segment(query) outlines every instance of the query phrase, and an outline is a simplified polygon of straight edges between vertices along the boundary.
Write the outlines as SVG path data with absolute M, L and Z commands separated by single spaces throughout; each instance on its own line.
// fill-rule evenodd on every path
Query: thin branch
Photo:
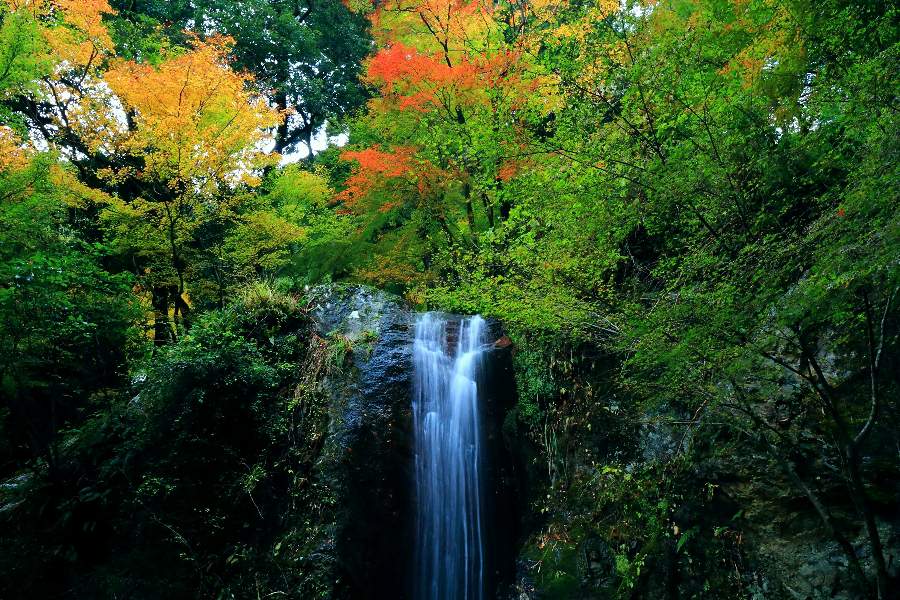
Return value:
M 865 324 L 869 362 L 870 400 L 870 409 L 868 417 L 864 425 L 853 439 L 853 444 L 858 446 L 862 443 L 872 430 L 880 409 L 880 399 L 878 391 L 878 373 L 880 359 L 884 344 L 884 326 L 896 289 L 895 289 L 888 298 L 879 326 L 879 339 L 876 345 L 872 308 L 867 291 L 863 293 Z

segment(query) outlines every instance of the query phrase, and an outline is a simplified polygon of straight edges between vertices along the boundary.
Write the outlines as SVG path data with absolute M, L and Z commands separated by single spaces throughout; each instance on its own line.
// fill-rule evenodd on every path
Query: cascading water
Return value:
M 420 316 L 415 328 L 413 417 L 415 429 L 417 520 L 415 591 L 415 600 L 482 600 L 485 596 L 485 549 L 482 487 L 483 463 L 478 400 L 478 382 L 482 359 L 487 347 L 484 341 L 485 322 L 479 315 L 454 322 L 432 312 Z M 453 326 L 458 324 L 459 329 L 454 350 L 450 350 Z

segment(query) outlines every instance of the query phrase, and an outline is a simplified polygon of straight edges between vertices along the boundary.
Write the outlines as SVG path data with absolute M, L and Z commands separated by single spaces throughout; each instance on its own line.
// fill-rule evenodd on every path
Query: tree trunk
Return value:
M 154 345 L 159 346 L 169 343 L 173 340 L 173 334 L 168 316 L 170 295 L 168 286 L 152 287 L 152 304 L 154 312 Z
M 836 541 L 847 558 L 850 572 L 852 577 L 857 583 L 861 590 L 870 591 L 869 583 L 862 568 L 854 548 L 845 535 L 838 529 L 828 508 L 813 489 L 799 476 L 792 461 L 782 453 L 778 446 L 766 437 L 764 430 L 768 430 L 778 433 L 778 431 L 752 410 L 749 406 L 745 407 L 737 406 L 738 410 L 747 415 L 756 426 L 760 429 L 759 434 L 768 447 L 771 456 L 776 459 L 795 487 L 806 496 L 819 516 L 829 536 Z M 736 392 L 741 388 L 732 380 L 732 385 Z
M 176 319 L 176 326 L 180 324 L 180 329 L 182 332 L 187 330 L 190 326 L 190 307 L 184 299 L 183 296 L 184 292 L 183 288 L 178 290 L 173 294 L 174 298 L 174 312 Z
M 465 202 L 466 213 L 467 221 L 473 242 L 475 242 L 477 238 L 477 233 L 474 215 L 474 210 L 471 195 L 471 184 L 466 180 L 463 185 L 463 194 Z
M 509 218 L 512 206 L 510 202 L 506 200 L 501 200 L 499 208 L 500 218 L 501 221 L 507 221 Z
M 455 243 L 455 238 L 447 223 L 445 216 L 441 213 L 438 213 L 436 218 L 445 234 L 447 237 L 448 245 L 452 247 Z
M 311 163 L 314 160 L 315 156 L 314 150 L 312 144 L 313 133 L 313 128 L 310 123 L 304 130 L 304 142 L 307 147 L 308 153 L 306 160 Z
M 800 478 L 791 462 L 781 457 L 780 452 L 777 456 L 790 479 L 807 497 L 819 516 L 828 533 L 838 544 L 847 558 L 851 574 L 864 591 L 870 589 L 869 584 L 860 564 L 854 548 L 848 539 L 838 530 L 828 509 L 815 492 Z
M 855 444 L 851 442 L 847 448 L 847 461 L 850 480 L 850 492 L 853 500 L 864 521 L 876 572 L 877 598 L 883 600 L 890 597 L 889 581 L 886 564 L 884 557 L 883 547 L 877 527 L 877 523 L 862 478 L 859 467 L 859 459 L 858 450 Z
M 495 222 L 493 205 L 488 197 L 486 193 L 482 192 L 481 197 L 482 201 L 488 221 L 489 227 L 493 229 L 495 225 Z
M 289 131 L 288 117 L 286 114 L 276 129 L 274 152 L 280 154 L 287 148 Z M 287 96 L 285 92 L 279 92 L 275 98 L 276 106 L 279 111 L 285 111 L 287 107 Z

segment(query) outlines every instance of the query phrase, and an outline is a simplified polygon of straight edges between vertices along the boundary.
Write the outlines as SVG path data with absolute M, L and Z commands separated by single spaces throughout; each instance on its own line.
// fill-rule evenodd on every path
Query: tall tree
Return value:
M 174 305 L 176 320 L 183 319 L 189 306 L 185 298 L 187 274 L 192 264 L 191 245 L 201 224 L 237 213 L 240 197 L 230 193 L 238 185 L 258 186 L 257 172 L 273 159 L 260 149 L 273 126 L 282 118 L 261 99 L 250 96 L 247 84 L 249 77 L 229 69 L 226 58 L 230 41 L 216 37 L 207 42 L 196 42 L 192 51 L 172 54 L 156 66 L 127 61 L 117 62 L 103 77 L 129 115 L 129 125 L 113 142 L 130 155 L 142 157 L 138 165 L 107 170 L 103 174 L 115 183 L 126 182 L 131 196 L 114 200 L 103 215 L 116 243 L 123 244 L 129 254 L 145 257 L 158 325 L 165 323 L 171 301 Z M 164 330 L 157 327 L 157 341 L 165 339 Z
M 365 80 L 379 93 L 369 102 L 367 115 L 356 122 L 351 141 L 358 147 L 343 154 L 356 165 L 339 198 L 344 209 L 363 216 L 366 234 L 384 249 L 360 274 L 376 282 L 411 281 L 414 270 L 441 253 L 477 250 L 480 236 L 509 216 L 510 205 L 502 193 L 503 182 L 515 169 L 527 140 L 533 136 L 529 125 L 547 118 L 552 108 L 552 81 L 517 37 L 508 35 L 502 7 L 482 2 L 463 3 L 452 0 L 402 0 L 380 4 L 370 15 L 379 49 L 366 64 Z

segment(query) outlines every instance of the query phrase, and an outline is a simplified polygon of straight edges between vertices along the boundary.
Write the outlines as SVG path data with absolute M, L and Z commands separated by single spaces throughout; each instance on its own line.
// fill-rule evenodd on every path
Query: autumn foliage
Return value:
M 374 148 L 369 148 L 357 151 L 346 151 L 341 154 L 341 158 L 348 161 L 355 161 L 356 165 L 351 176 L 345 182 L 345 189 L 335 198 L 349 208 L 353 208 L 361 199 L 365 198 L 377 188 L 394 179 L 412 175 L 413 171 L 412 159 L 414 152 L 414 148 L 403 147 L 388 151 L 384 151 Z
M 4 126 L 0 126 L 0 173 L 8 171 L 15 171 L 20 169 L 27 165 L 27 156 L 25 152 L 21 147 L 21 141 L 12 129 Z
M 118 62 L 105 76 L 105 80 L 133 114 L 137 126 L 128 138 L 127 147 L 145 156 L 147 176 L 171 182 L 193 181 L 195 185 L 209 185 L 226 178 L 246 178 L 247 171 L 271 161 L 273 157 L 264 155 L 260 146 L 282 117 L 260 99 L 252 97 L 247 90 L 248 76 L 229 69 L 227 61 L 228 38 L 215 38 L 206 42 L 195 42 L 193 50 L 172 57 L 156 67 L 132 62 Z
M 449 65 L 439 57 L 422 53 L 401 43 L 396 43 L 378 53 L 370 62 L 367 74 L 369 81 L 380 86 L 385 94 L 396 98 L 401 109 L 408 108 L 424 112 L 431 105 L 447 102 L 450 94 L 471 90 L 475 85 L 478 72 L 477 66 L 465 59 L 456 65 Z
M 27 11 L 37 22 L 45 23 L 42 34 L 49 47 L 53 59 L 68 66 L 89 65 L 102 55 L 111 51 L 114 45 L 103 22 L 103 16 L 116 14 L 106 0 L 4 0 L 11 11 Z
M 513 73 L 519 57 L 517 53 L 512 51 L 491 55 L 462 56 L 452 63 L 439 53 L 430 53 L 396 42 L 378 52 L 368 63 L 367 80 L 379 88 L 384 98 L 392 102 L 397 109 L 424 112 L 434 108 L 452 110 L 457 105 L 471 105 L 487 102 L 489 92 L 498 85 L 507 91 L 522 79 Z

